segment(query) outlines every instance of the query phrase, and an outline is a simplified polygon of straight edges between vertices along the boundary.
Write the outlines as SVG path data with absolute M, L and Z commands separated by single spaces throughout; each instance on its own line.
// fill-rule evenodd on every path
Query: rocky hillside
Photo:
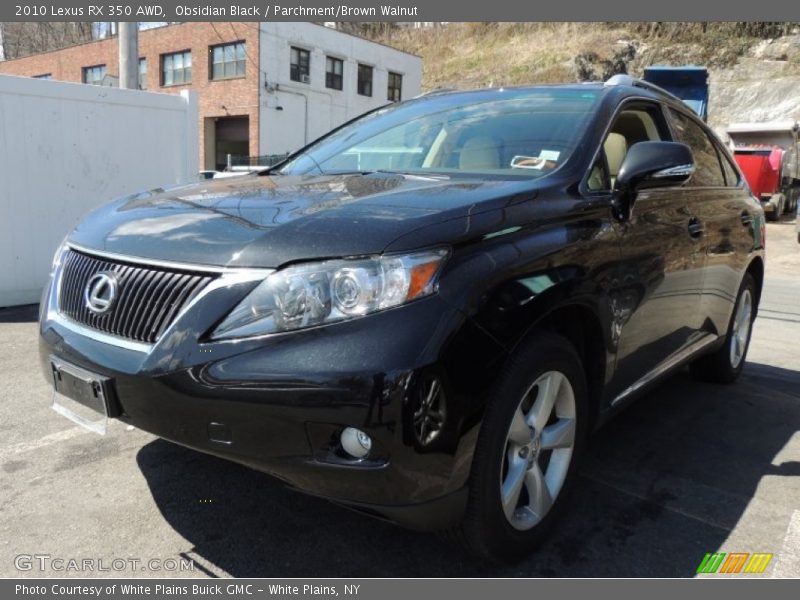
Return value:
M 677 65 L 687 64 L 706 65 L 711 71 L 710 123 L 720 132 L 731 121 L 763 121 L 786 118 L 800 119 L 800 26 L 795 23 L 453 23 L 428 29 L 395 29 L 379 33 L 380 40 L 422 56 L 424 60 L 424 89 L 465 88 L 606 79 L 613 74 L 623 72 L 640 76 L 645 66 L 654 64 Z
M 711 125 L 720 132 L 730 122 L 762 122 L 783 119 L 793 119 L 800 122 L 800 35 L 795 34 L 771 40 L 765 40 L 755 44 L 732 67 L 712 69 L 709 107 L 710 111 L 709 120 Z

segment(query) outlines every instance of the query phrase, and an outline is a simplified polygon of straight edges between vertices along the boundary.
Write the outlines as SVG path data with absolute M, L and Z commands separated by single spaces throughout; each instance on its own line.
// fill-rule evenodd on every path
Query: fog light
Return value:
M 340 439 L 343 450 L 348 454 L 358 459 L 366 457 L 369 453 L 372 445 L 372 441 L 369 435 L 358 429 L 350 427 L 347 427 L 342 431 Z

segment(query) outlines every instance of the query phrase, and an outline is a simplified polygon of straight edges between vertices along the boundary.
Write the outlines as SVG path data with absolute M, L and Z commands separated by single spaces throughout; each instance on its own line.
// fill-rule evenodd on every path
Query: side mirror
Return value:
M 633 144 L 629 149 L 621 166 L 615 182 L 614 191 L 616 206 L 620 218 L 626 219 L 630 217 L 632 207 L 638 192 L 645 189 L 660 187 L 678 186 L 686 183 L 695 171 L 695 164 L 691 150 L 687 145 L 675 142 L 647 141 Z

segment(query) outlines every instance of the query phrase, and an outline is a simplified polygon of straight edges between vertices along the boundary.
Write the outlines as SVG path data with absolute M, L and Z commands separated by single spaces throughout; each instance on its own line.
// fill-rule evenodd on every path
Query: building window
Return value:
M 33 76 L 33 78 L 39 79 L 48 80 L 52 79 L 52 74 L 50 73 L 44 73 L 46 74 L 42 74 Z
M 372 96 L 373 67 L 367 65 L 359 64 L 358 67 L 358 73 L 357 90 L 358 94 L 366 96 Z
M 84 67 L 82 70 L 82 80 L 84 84 L 101 85 L 106 73 L 106 65 L 95 65 L 97 66 Z
M 140 58 L 138 65 L 138 88 L 145 91 L 147 83 L 147 58 Z
M 389 72 L 388 75 L 388 82 L 387 99 L 393 102 L 397 102 L 401 101 L 402 91 L 402 75 L 397 73 Z
M 235 42 L 235 43 L 213 46 L 210 51 L 211 55 L 211 60 L 210 79 L 217 80 L 245 77 L 245 42 Z
M 161 60 L 161 86 L 167 86 L 189 84 L 192 80 L 192 60 L 191 51 L 184 51 L 176 53 L 162 55 Z
M 332 57 L 326 57 L 326 87 L 332 89 L 339 90 L 343 90 L 343 60 Z
M 310 52 L 306 50 L 295 47 L 291 47 L 290 58 L 290 80 L 306 83 L 309 83 L 310 69 Z

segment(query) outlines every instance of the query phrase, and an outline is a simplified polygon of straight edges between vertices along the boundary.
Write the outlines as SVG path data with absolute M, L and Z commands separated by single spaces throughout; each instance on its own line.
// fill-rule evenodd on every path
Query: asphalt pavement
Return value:
M 766 284 L 746 368 L 737 385 L 699 384 L 682 371 L 639 400 L 593 437 L 573 496 L 555 532 L 540 550 L 516 566 L 496 567 L 476 562 L 434 535 L 411 532 L 291 491 L 264 474 L 168 443 L 114 421 L 104 438 L 74 425 L 50 409 L 51 388 L 39 371 L 35 306 L 0 310 L 0 576 L 194 576 L 334 577 L 431 576 L 692 577 L 706 552 L 762 552 L 774 555 L 763 576 L 800 577 L 800 249 L 792 222 L 768 224 Z M 81 572 L 69 559 L 93 561 L 91 570 Z

